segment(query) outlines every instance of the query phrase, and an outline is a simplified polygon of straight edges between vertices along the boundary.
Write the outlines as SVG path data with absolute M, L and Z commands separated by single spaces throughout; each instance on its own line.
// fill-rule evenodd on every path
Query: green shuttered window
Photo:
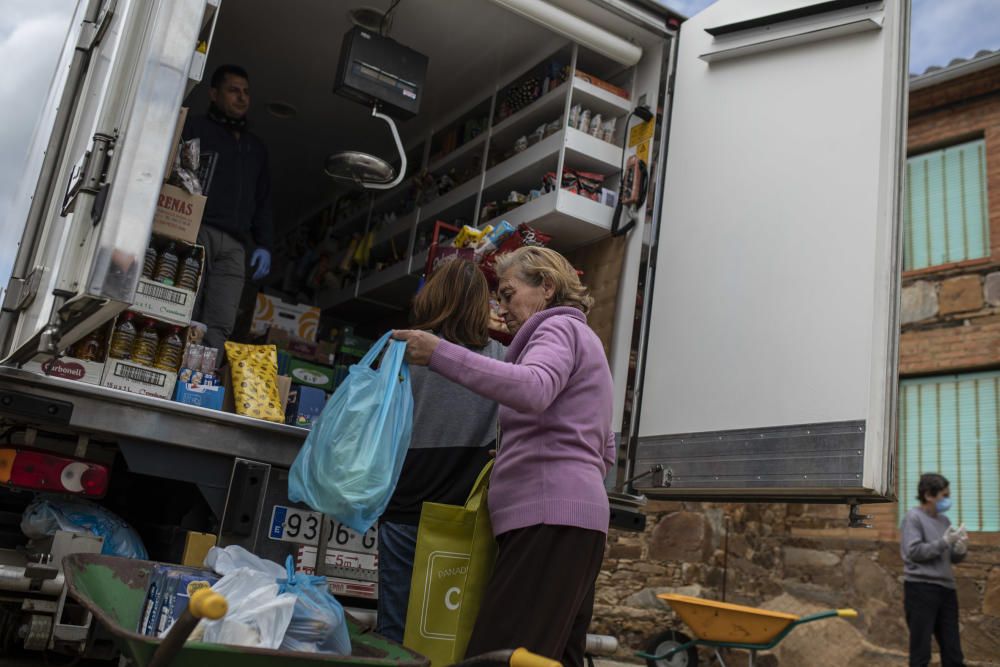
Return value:
M 917 486 L 921 473 L 938 472 L 949 478 L 954 505 L 949 515 L 955 525 L 964 522 L 969 531 L 1000 531 L 1000 437 L 997 430 L 1000 417 L 1000 371 L 903 380 L 900 384 L 899 417 L 899 509 L 901 518 L 905 511 L 916 504 Z
M 904 270 L 913 270 L 990 256 L 987 199 L 985 140 L 977 140 L 909 158 L 906 167 L 906 193 L 904 200 Z

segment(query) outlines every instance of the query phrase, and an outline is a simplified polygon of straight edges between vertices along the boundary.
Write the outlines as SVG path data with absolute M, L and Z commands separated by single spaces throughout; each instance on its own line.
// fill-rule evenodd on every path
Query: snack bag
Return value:
M 275 345 L 256 346 L 226 342 L 225 347 L 227 356 L 230 362 L 236 412 L 242 415 L 284 424 L 284 417 L 277 385 L 277 353 Z

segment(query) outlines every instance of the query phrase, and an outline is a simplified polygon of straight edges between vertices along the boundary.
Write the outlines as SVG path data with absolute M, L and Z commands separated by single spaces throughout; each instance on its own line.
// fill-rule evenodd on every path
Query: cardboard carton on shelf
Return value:
M 275 345 L 280 351 L 284 351 L 301 360 L 323 365 L 330 365 L 337 351 L 336 345 L 327 341 L 311 342 L 294 335 L 283 329 L 276 327 L 270 327 L 267 333 L 266 344 Z
M 181 188 L 165 183 L 161 188 L 154 215 L 153 224 L 153 233 L 190 244 L 196 243 L 207 198 L 201 195 L 193 195 Z
M 79 342 L 66 350 L 64 356 L 56 357 L 39 356 L 24 364 L 23 369 L 56 378 L 78 381 L 90 384 L 99 385 L 103 374 L 113 325 L 105 323 L 98 328 L 97 342 L 99 346 L 98 358 L 91 360 L 78 358 L 74 352 L 80 353 L 75 349 Z
M 226 390 L 222 385 L 196 385 L 178 380 L 173 401 L 189 405 L 222 411 L 224 406 Z
M 334 368 L 315 364 L 292 357 L 289 366 L 289 373 L 293 384 L 314 388 L 324 391 L 333 391 L 335 387 L 335 373 Z
M 101 377 L 103 373 L 105 364 L 101 362 L 90 361 L 78 359 L 68 356 L 63 357 L 39 359 L 33 360 L 24 364 L 23 369 L 57 378 L 73 380 L 96 385 L 100 384 Z
M 177 378 L 177 370 L 164 370 L 138 363 L 132 359 L 119 359 L 108 356 L 100 382 L 102 386 L 147 396 L 171 400 L 174 394 Z M 187 330 L 179 324 L 144 314 L 135 313 L 135 322 L 137 329 L 141 328 L 140 322 L 145 319 L 152 319 L 156 324 L 161 337 L 165 331 L 175 327 L 180 329 L 180 337 L 182 341 L 188 336 Z M 118 325 L 117 319 L 112 328 Z
M 204 254 L 199 271 L 198 282 L 194 291 L 175 286 L 168 285 L 145 278 L 140 278 L 131 309 L 144 315 L 182 326 L 187 326 L 191 323 L 198 292 L 204 277 Z M 182 258 L 196 248 L 201 246 L 182 242 Z
M 139 364 L 129 360 L 109 358 L 106 364 L 101 382 L 102 386 L 129 392 L 168 400 L 172 398 L 177 380 L 176 372 L 162 370 Z
M 269 329 L 280 329 L 308 342 L 315 343 L 316 339 L 320 316 L 320 309 L 313 306 L 298 304 L 290 304 L 270 295 L 258 293 L 251 330 L 254 335 L 262 336 L 268 333 Z
M 290 425 L 309 429 L 322 412 L 327 400 L 326 394 L 323 390 L 306 386 L 293 386 L 289 392 L 288 403 L 286 411 L 286 423 Z

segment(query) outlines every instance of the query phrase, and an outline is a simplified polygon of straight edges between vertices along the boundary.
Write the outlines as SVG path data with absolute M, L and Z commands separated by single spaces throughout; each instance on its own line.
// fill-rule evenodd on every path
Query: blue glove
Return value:
M 253 276 L 253 280 L 258 281 L 264 278 L 270 273 L 271 261 L 271 255 L 269 251 L 263 248 L 258 248 L 252 253 L 251 266 L 254 270 Z

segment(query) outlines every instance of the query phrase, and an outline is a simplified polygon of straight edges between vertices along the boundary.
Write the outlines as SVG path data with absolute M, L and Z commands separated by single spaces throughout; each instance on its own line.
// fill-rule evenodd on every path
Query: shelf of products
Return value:
M 498 189 L 527 190 L 540 187 L 545 172 L 552 170 L 557 166 L 559 153 L 564 141 L 566 132 L 562 131 L 547 138 L 493 167 L 486 172 L 483 185 L 484 191 L 494 191 Z
M 426 238 L 435 221 L 444 220 L 457 224 L 478 224 L 479 228 L 505 220 L 515 227 L 523 222 L 553 237 L 553 245 L 561 250 L 576 247 L 607 237 L 614 212 L 613 205 L 623 158 L 621 144 L 624 123 L 633 103 L 623 95 L 631 74 L 624 70 L 610 71 L 601 60 L 583 60 L 583 50 L 571 46 L 499 89 L 492 100 L 458 113 L 425 138 L 433 149 L 408 192 L 416 197 L 415 210 L 403 213 L 397 210 L 398 220 L 377 228 L 372 245 L 384 256 L 385 243 L 396 238 L 398 252 L 411 253 L 406 259 L 364 276 L 359 282 L 328 294 L 323 301 L 327 308 L 356 298 L 378 300 L 414 286 L 411 281 L 422 272 L 428 255 Z M 372 221 L 390 210 L 405 186 L 374 201 Z M 399 240 L 408 230 L 414 234 L 413 246 L 400 247 Z M 465 125 L 479 119 L 481 112 L 487 115 L 472 131 Z M 450 187 L 448 191 L 426 202 L 424 196 Z M 498 215 L 519 200 L 525 203 Z M 567 66 L 571 59 L 582 71 Z M 451 187 L 460 177 L 469 179 Z M 586 71 L 606 77 L 600 80 Z
M 623 152 L 621 147 L 572 128 L 567 128 L 564 132 L 564 143 L 566 152 L 565 165 L 580 171 L 592 171 L 606 176 L 621 171 Z
M 448 213 L 475 199 L 479 192 L 480 186 L 480 178 L 474 178 L 442 195 L 421 207 L 417 215 L 421 221 L 433 218 L 451 217 Z
M 597 86 L 574 75 L 573 80 L 573 104 L 579 104 L 595 113 L 599 113 L 606 118 L 620 118 L 631 112 L 632 106 L 629 100 Z
M 537 127 L 563 115 L 567 93 L 569 87 L 565 85 L 560 85 L 526 107 L 495 125 L 491 130 L 491 143 L 495 143 L 499 139 L 510 138 L 512 143 L 518 136 L 530 134 Z
M 542 232 L 552 235 L 556 246 L 563 248 L 571 248 L 595 241 L 607 235 L 610 230 L 614 209 L 600 202 L 563 190 L 559 190 L 545 194 L 483 224 L 496 226 L 504 219 L 515 228 L 522 223 L 526 223 Z
M 484 132 L 471 140 L 460 146 L 451 152 L 441 157 L 427 167 L 427 171 L 433 174 L 445 171 L 457 162 L 464 156 L 471 155 L 474 150 L 478 147 L 483 147 L 486 141 L 488 134 Z
M 407 215 L 399 218 L 396 221 L 377 230 L 373 242 L 373 246 L 380 245 L 388 241 L 392 238 L 412 228 L 416 221 L 417 215 L 417 210 Z

